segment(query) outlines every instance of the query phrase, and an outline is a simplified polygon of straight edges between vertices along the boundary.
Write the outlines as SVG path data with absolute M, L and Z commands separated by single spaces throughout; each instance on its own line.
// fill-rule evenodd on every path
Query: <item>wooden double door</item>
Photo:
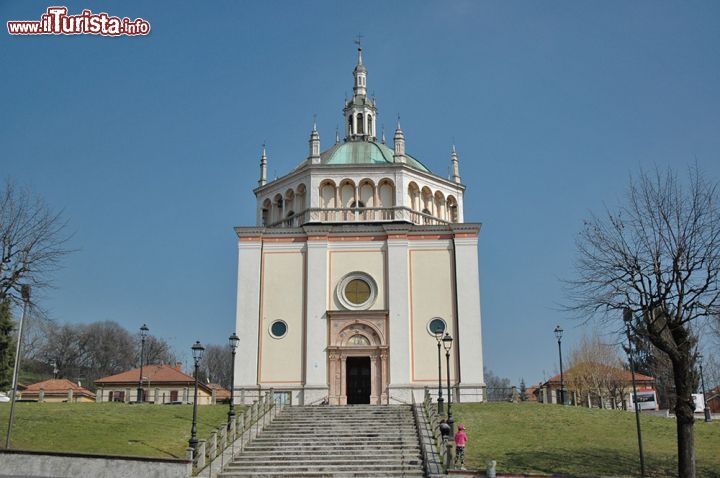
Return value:
M 348 357 L 346 361 L 346 382 L 347 404 L 370 404 L 371 390 L 371 367 L 370 356 L 366 357 Z

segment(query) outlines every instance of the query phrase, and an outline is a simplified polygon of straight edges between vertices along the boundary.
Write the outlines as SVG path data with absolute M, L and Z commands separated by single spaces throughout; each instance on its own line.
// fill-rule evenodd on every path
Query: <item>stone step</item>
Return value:
M 225 468 L 229 471 L 236 470 L 240 472 L 270 471 L 277 472 L 320 472 L 324 473 L 331 472 L 362 471 L 379 471 L 394 472 L 413 471 L 418 469 L 419 464 L 381 464 L 365 463 L 356 465 L 348 464 L 329 464 L 307 465 L 283 464 L 282 466 L 264 465 L 262 464 L 257 466 L 245 465 L 238 467 L 232 464 L 229 465 Z
M 283 446 L 310 444 L 318 446 L 331 446 L 336 445 L 345 446 L 347 445 L 368 446 L 372 448 L 381 448 L 389 445 L 396 444 L 406 446 L 417 444 L 417 439 L 410 439 L 396 440 L 367 438 L 360 440 L 355 440 L 347 442 L 339 442 L 330 438 L 314 438 L 310 440 L 306 438 L 288 439 L 281 438 L 277 439 L 269 439 L 259 438 L 250 443 L 254 445 L 261 445 L 270 446 L 274 445 Z
M 369 430 L 333 430 L 325 428 L 316 428 L 314 429 L 286 429 L 270 430 L 262 434 L 267 437 L 305 437 L 318 435 L 318 434 L 330 437 L 338 440 L 349 439 L 356 437 L 397 437 L 401 436 L 408 437 L 417 437 L 416 429 L 411 429 Z
M 350 429 L 354 430 L 361 429 L 373 429 L 390 430 L 399 428 L 412 429 L 416 428 L 405 421 L 382 422 L 370 421 L 347 422 L 340 421 L 330 422 L 311 421 L 305 422 L 295 422 L 291 421 L 274 423 L 266 427 L 265 430 L 272 430 L 292 428 L 315 429 L 319 428 L 346 429 Z
M 280 477 L 356 478 L 363 477 L 424 477 L 421 451 L 418 441 L 414 417 L 409 406 L 380 406 L 360 405 L 355 406 L 290 407 L 286 409 L 254 439 L 244 447 L 243 451 L 217 476 L 221 478 Z
M 398 450 L 406 450 L 413 453 L 417 450 L 419 453 L 420 447 L 415 443 L 410 445 L 399 443 L 389 444 L 384 444 L 379 447 L 369 446 L 362 444 L 319 445 L 311 443 L 275 446 L 271 444 L 255 444 L 253 443 L 245 447 L 243 453 L 248 453 L 266 451 L 270 451 L 286 453 L 295 452 L 314 452 L 329 451 L 331 452 L 349 450 L 347 451 L 362 452 L 369 449 L 373 453 L 381 452 L 385 450 L 394 452 Z
M 400 473 L 395 473 L 384 471 L 361 471 L 336 473 L 332 472 L 323 473 L 319 472 L 291 472 L 285 471 L 281 472 L 271 471 L 241 472 L 225 472 L 218 474 L 218 478 L 372 478 L 376 477 L 389 478 L 398 478 L 425 477 L 423 470 L 414 470 L 412 471 L 404 471 Z
M 343 453 L 323 452 L 319 450 L 315 452 L 297 452 L 278 454 L 266 451 L 251 453 L 244 453 L 235 459 L 234 462 L 242 462 L 250 460 L 285 461 L 309 459 L 307 460 L 325 459 L 329 458 L 335 460 L 341 459 L 354 460 L 366 459 L 387 460 L 395 459 L 400 460 L 410 457 L 416 457 L 421 456 L 419 448 L 417 451 L 404 450 L 389 452 L 379 452 L 370 454 L 364 453 Z
M 297 466 L 311 467 L 340 465 L 353 466 L 364 466 L 370 462 L 375 466 L 385 465 L 392 466 L 406 465 L 415 466 L 421 464 L 421 458 L 417 456 L 411 456 L 403 458 L 382 458 L 369 456 L 363 457 L 349 457 L 320 457 L 312 458 L 308 457 L 298 460 L 293 460 L 292 463 L 285 463 L 286 460 L 275 460 L 275 465 L 290 466 L 288 465 Z M 266 462 L 259 459 L 245 459 L 243 460 L 236 460 L 227 466 L 228 470 L 239 468 L 266 466 Z

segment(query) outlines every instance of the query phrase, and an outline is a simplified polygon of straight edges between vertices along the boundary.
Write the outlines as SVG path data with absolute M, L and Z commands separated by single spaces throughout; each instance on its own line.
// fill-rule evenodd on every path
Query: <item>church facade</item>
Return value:
M 247 404 L 269 389 L 291 404 L 409 403 L 413 392 L 420 399 L 425 385 L 436 391 L 438 382 L 438 338 L 447 333 L 454 339 L 450 351 L 450 377 L 454 401 L 483 401 L 484 384 L 478 262 L 478 236 L 481 225 L 463 222 L 463 198 L 465 187 L 461 182 L 458 157 L 453 145 L 450 155 L 452 174 L 449 179 L 438 176 L 405 150 L 404 134 L 398 122 L 391 146 L 377 136 L 377 105 L 367 94 L 367 71 L 359 48 L 352 98 L 344 104 L 345 132 L 342 140 L 337 133 L 334 144 L 323 152 L 315 124 L 310 135 L 308 157 L 293 171 L 272 181 L 267 181 L 267 155 L 263 146 L 259 185 L 254 191 L 257 201 L 256 226 L 236 227 L 239 249 L 236 328 L 240 340 L 235 367 L 235 402 Z M 442 381 L 447 383 L 445 350 L 442 354 Z

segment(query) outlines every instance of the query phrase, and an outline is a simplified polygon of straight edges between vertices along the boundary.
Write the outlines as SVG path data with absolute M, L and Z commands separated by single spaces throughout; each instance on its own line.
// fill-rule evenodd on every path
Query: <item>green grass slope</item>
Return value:
M 620 410 L 602 410 L 530 403 L 493 403 L 489 404 L 463 404 L 452 407 L 456 425 L 464 422 L 469 438 L 466 467 L 484 469 L 486 459 L 496 459 L 498 472 L 564 473 L 583 476 L 640 476 L 635 418 L 633 413 Z M 676 477 L 677 457 L 674 419 L 642 415 L 641 422 L 647 477 Z M 701 420 L 695 423 L 695 440 L 698 477 L 709 478 L 720 478 L 720 422 L 705 423 Z
M 132 405 L 117 403 L 79 403 L 75 404 L 59 403 L 17 403 L 11 446 L 18 449 L 40 450 L 172 458 L 184 458 L 192 423 L 192 405 Z M 198 407 L 198 439 L 208 439 L 211 430 L 227 419 L 228 405 L 204 405 Z M 3 447 L 10 406 L 3 402 L 0 406 L 0 422 L 2 426 L 2 443 Z

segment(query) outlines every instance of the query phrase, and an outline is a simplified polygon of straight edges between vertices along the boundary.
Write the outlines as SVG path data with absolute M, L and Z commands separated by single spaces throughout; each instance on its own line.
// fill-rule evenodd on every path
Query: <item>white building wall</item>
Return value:
M 307 285 L 306 316 L 306 344 L 305 379 L 303 404 L 311 404 L 323 399 L 328 393 L 327 370 L 327 356 L 325 350 L 327 346 L 327 310 L 328 252 L 327 233 L 321 229 L 307 228 L 309 236 L 307 243 L 307 264 L 306 281 Z
M 234 382 L 236 389 L 242 389 L 243 393 L 235 393 L 234 397 L 240 403 L 250 402 L 254 399 L 252 390 L 258 389 L 258 379 L 257 375 L 258 359 L 259 315 L 261 272 L 261 258 L 262 244 L 259 238 L 251 241 L 240 240 L 238 244 L 238 272 L 236 322 L 236 332 L 240 340 L 238 346 L 238 359 L 236 364 Z
M 478 401 L 476 394 L 481 393 L 481 388 L 484 384 L 482 344 L 481 315 L 479 289 L 479 275 L 477 250 L 478 242 L 477 235 L 465 237 L 455 237 L 455 259 L 457 270 L 457 291 L 458 339 L 461 385 L 460 390 L 461 400 L 470 401 Z
M 390 378 L 389 391 L 390 403 L 393 403 L 393 398 L 406 402 L 410 402 L 410 339 L 411 333 L 409 323 L 409 288 L 408 265 L 408 242 L 406 231 L 398 230 L 398 238 L 388 238 L 387 243 L 388 254 L 387 265 L 388 273 L 391 278 L 388 284 L 388 296 L 390 348 L 389 354 L 390 368 Z

